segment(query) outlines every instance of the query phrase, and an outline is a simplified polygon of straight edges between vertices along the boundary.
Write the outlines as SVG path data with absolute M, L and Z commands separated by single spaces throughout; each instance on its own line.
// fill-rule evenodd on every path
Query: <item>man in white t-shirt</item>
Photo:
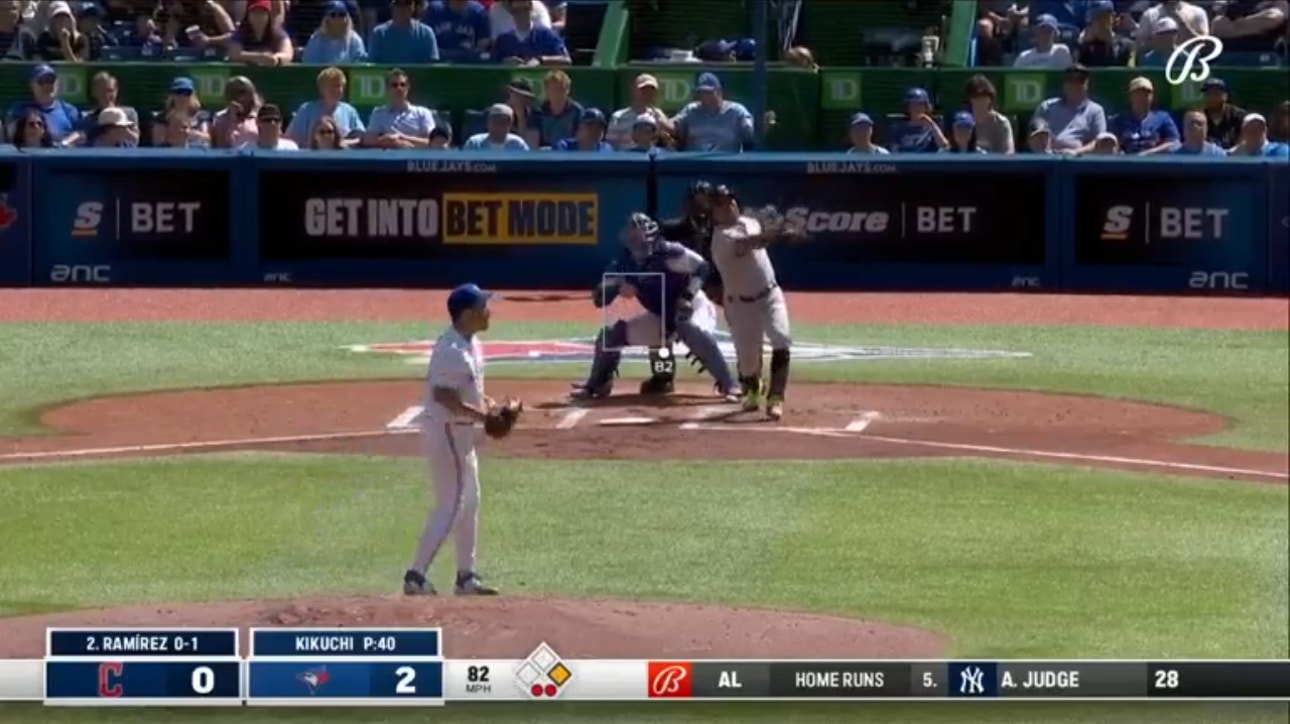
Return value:
M 282 114 L 278 106 L 271 104 L 265 104 L 260 110 L 256 118 L 258 133 L 256 138 L 243 143 L 239 148 L 251 150 L 271 150 L 290 151 L 299 150 L 298 144 L 283 135 Z
M 1014 68 L 1023 68 L 1061 70 L 1073 65 L 1074 61 L 1068 46 L 1057 41 L 1059 30 L 1059 24 L 1054 16 L 1046 14 L 1039 16 L 1034 26 L 1034 47 L 1024 50 L 1014 61 Z
M 497 0 L 489 10 L 490 32 L 494 41 L 504 33 L 517 30 L 513 15 L 509 7 L 511 0 Z M 532 0 L 531 18 L 533 26 L 553 28 L 551 13 L 543 0 Z
M 473 284 L 465 284 L 450 292 L 447 305 L 452 324 L 436 340 L 430 356 L 425 404 L 422 420 L 423 449 L 428 457 L 436 493 L 436 506 L 428 518 L 419 540 L 415 559 L 404 575 L 403 592 L 408 595 L 433 595 L 436 591 L 425 575 L 449 534 L 455 527 L 457 566 L 455 592 L 459 595 L 497 595 L 497 589 L 485 585 L 475 571 L 480 490 L 476 449 L 477 423 L 482 424 L 496 404 L 484 393 L 484 356 L 478 335 L 489 328 L 490 316 L 488 301 L 494 296 Z
M 1135 35 L 1135 40 L 1140 48 L 1150 47 L 1152 37 L 1160 21 L 1166 19 L 1172 19 L 1178 26 L 1178 43 L 1184 42 L 1192 37 L 1210 35 L 1210 26 L 1209 17 L 1204 8 L 1181 0 L 1165 0 L 1145 10 L 1140 17 Z

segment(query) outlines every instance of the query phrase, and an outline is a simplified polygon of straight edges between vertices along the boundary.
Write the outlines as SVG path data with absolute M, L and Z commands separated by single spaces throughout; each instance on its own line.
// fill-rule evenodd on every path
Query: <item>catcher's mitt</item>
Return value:
M 485 420 L 484 428 L 487 435 L 495 439 L 507 436 L 513 429 L 523 411 L 523 402 L 512 399 L 490 411 Z

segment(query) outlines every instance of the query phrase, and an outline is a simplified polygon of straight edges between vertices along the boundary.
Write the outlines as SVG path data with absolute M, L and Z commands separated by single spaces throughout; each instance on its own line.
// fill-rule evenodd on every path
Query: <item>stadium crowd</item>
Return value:
M 161 147 L 295 150 L 408 149 L 621 151 L 644 152 L 664 149 L 735 152 L 754 148 L 754 119 L 746 106 L 725 96 L 720 74 L 701 71 L 694 82 L 695 100 L 671 115 L 659 109 L 659 79 L 645 72 L 636 77 L 629 106 L 611 111 L 580 103 L 570 76 L 560 68 L 571 63 L 562 33 L 570 0 L 111 0 L 81 2 L 0 0 L 0 58 L 36 63 L 28 76 L 30 97 L 8 110 L 3 139 L 16 147 Z M 940 102 L 922 88 L 910 88 L 903 113 L 884 117 L 857 109 L 849 125 L 848 152 L 886 154 L 957 152 L 979 154 L 1180 154 L 1290 157 L 1290 101 L 1262 112 L 1244 110 L 1219 77 L 1204 82 L 1204 106 L 1176 117 L 1156 107 L 1153 81 L 1137 76 L 1124 88 L 1098 88 L 1089 67 L 1119 64 L 1154 65 L 1171 44 L 1204 32 L 1284 44 L 1286 2 L 1228 2 L 1221 8 L 1186 3 L 1044 2 L 981 2 L 976 54 L 979 64 L 1010 61 L 1015 67 L 1064 69 L 1063 93 L 1040 104 L 1026 121 L 999 113 L 997 89 L 984 74 L 969 79 L 960 102 Z M 120 80 L 103 71 L 89 79 L 90 107 L 78 107 L 59 98 L 58 63 L 142 58 L 228 61 L 257 66 L 279 66 L 299 62 L 328 66 L 316 75 L 317 98 L 292 109 L 263 96 L 246 75 L 228 78 L 220 108 L 204 108 L 192 77 L 177 76 L 153 110 L 119 106 Z M 418 96 L 407 73 L 396 68 L 436 61 L 482 62 L 549 68 L 538 89 L 526 78 L 513 79 L 491 106 L 468 114 L 465 132 L 455 133 L 449 121 Z M 397 66 L 385 74 L 385 102 L 364 115 L 345 100 L 347 77 L 342 67 L 353 62 Z M 766 127 L 774 132 L 774 114 L 767 114 Z

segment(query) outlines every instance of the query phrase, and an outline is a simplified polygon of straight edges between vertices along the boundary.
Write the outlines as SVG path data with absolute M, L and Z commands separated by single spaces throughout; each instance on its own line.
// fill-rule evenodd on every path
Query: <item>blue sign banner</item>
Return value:
M 89 151 L 61 156 L 53 150 L 33 160 L 32 183 L 36 189 L 57 189 L 56 193 L 39 194 L 34 205 L 33 238 L 40 240 L 33 252 L 33 281 L 38 284 L 160 284 L 189 285 L 228 282 L 233 266 L 233 171 L 238 155 L 156 152 L 129 156 L 116 151 Z
M 542 154 L 536 159 L 510 154 L 480 154 L 414 157 L 376 152 L 355 152 L 336 157 L 278 153 L 256 156 L 260 257 L 267 275 L 288 275 L 293 283 L 346 283 L 359 275 L 369 281 L 452 284 L 463 278 L 477 278 L 495 285 L 527 287 L 585 283 L 593 286 L 614 248 L 620 230 L 632 211 L 644 208 L 650 165 L 648 158 Z
M 986 164 L 945 157 L 865 161 L 841 160 L 836 156 L 791 155 L 751 156 L 663 157 L 657 163 L 660 215 L 678 215 L 690 184 L 697 179 L 728 185 L 737 192 L 743 212 L 754 217 L 778 218 L 802 240 L 777 246 L 771 251 L 780 280 L 791 288 L 884 287 L 939 287 L 998 288 L 1057 285 L 1055 254 L 1048 254 L 1046 209 L 1056 181 L 1049 178 L 1053 164 L 1042 159 L 998 159 Z
M 1271 168 L 1270 201 L 1268 216 L 1268 290 L 1284 293 L 1290 290 L 1290 164 L 1274 164 Z
M 0 287 L 25 285 L 29 283 L 31 271 L 30 246 L 30 225 L 32 216 L 30 206 L 30 182 L 27 176 L 31 169 L 19 153 L 2 153 L 0 157 Z
M 1065 249 L 1064 279 L 1080 288 L 1107 291 L 1257 291 L 1264 287 L 1266 259 L 1261 237 L 1267 226 L 1267 165 L 1256 160 L 1227 159 L 1220 163 L 1190 164 L 1167 158 L 1140 158 L 1131 163 L 1111 159 L 1087 158 L 1064 165 L 1073 170 L 1072 200 L 1065 206 L 1072 217 L 1064 226 L 1074 232 Z

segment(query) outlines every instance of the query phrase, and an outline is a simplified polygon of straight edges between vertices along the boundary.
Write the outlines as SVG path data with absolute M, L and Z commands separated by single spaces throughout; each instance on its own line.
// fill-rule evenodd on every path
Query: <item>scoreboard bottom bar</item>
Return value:
M 242 707 L 245 703 L 240 697 L 231 699 L 158 698 L 131 698 L 113 699 L 97 698 L 62 698 L 46 699 L 43 705 L 47 707 L 174 707 Z

